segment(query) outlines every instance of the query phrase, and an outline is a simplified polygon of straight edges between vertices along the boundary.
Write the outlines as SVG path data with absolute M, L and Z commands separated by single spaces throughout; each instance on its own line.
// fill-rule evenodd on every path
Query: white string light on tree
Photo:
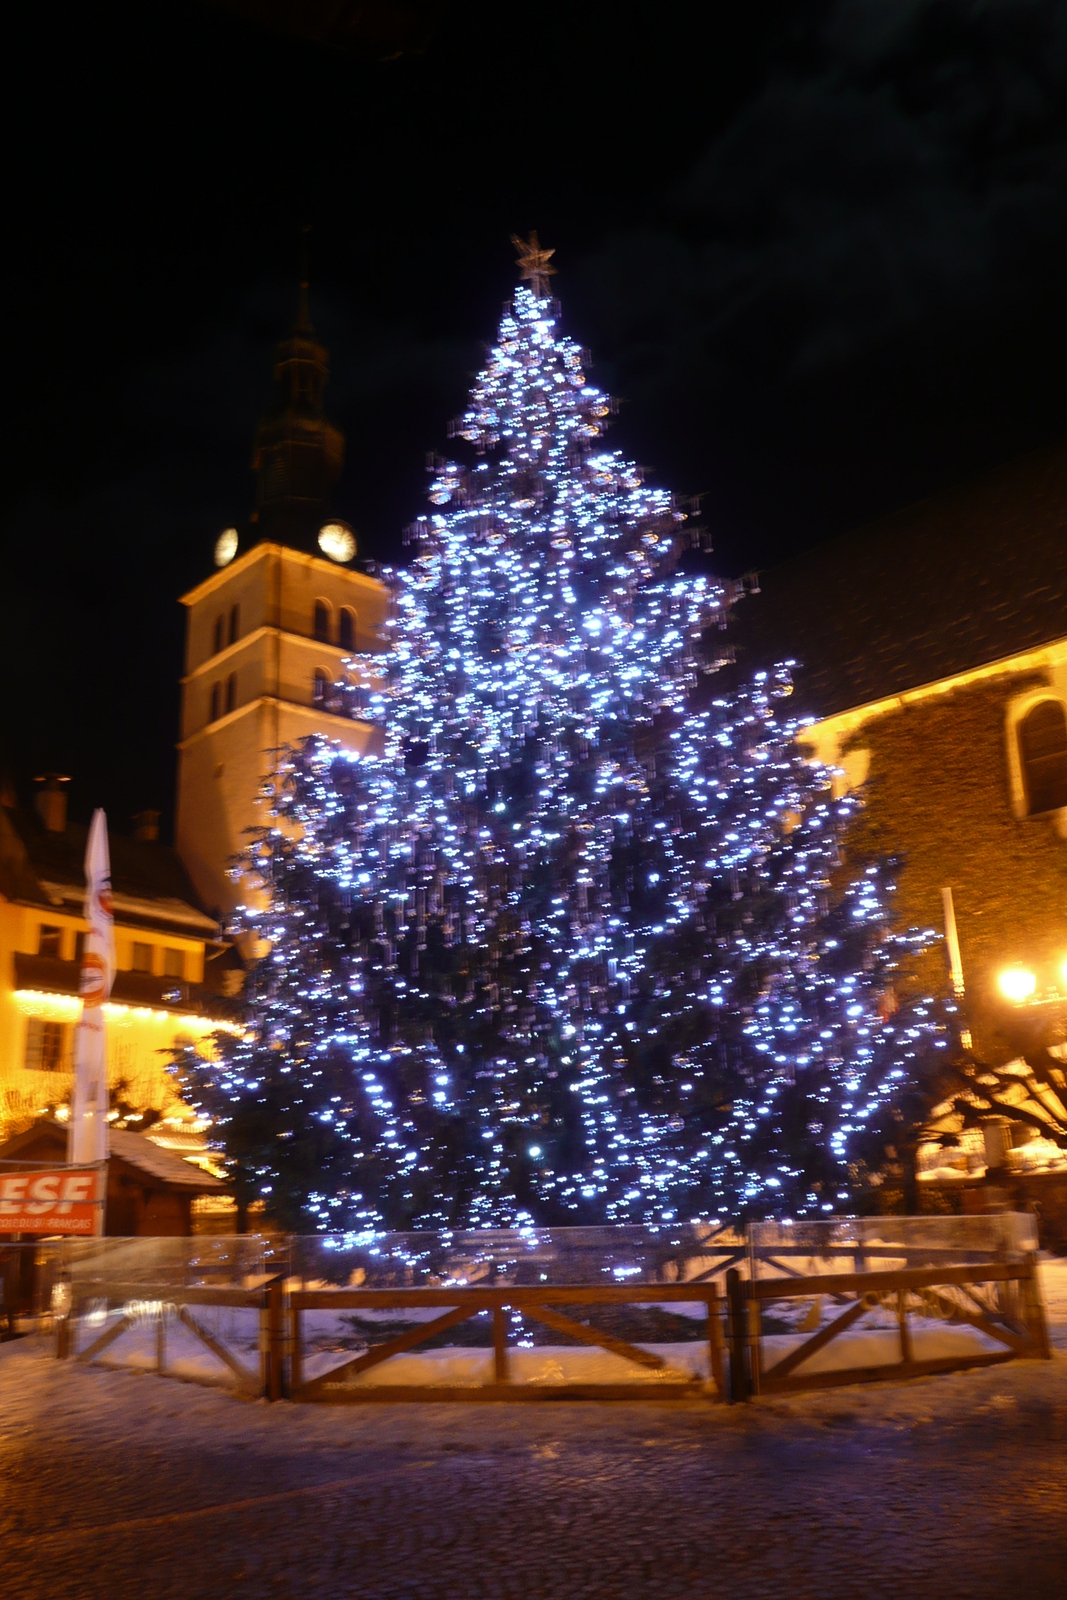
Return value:
M 241 1179 L 288 1224 L 330 1229 L 474 1226 L 520 1222 L 650 1221 L 751 1212 L 817 1214 L 845 1203 L 864 1137 L 944 1031 L 931 1001 L 893 1012 L 893 970 L 922 939 L 888 934 L 884 869 L 841 886 L 837 841 L 855 802 L 832 799 L 828 778 L 799 758 L 785 669 L 715 698 L 708 674 L 734 593 L 727 584 L 680 570 L 679 558 L 700 536 L 684 510 L 602 440 L 611 412 L 547 295 L 550 255 L 533 236 L 518 243 L 522 279 L 455 432 L 464 456 L 436 463 L 409 569 L 385 574 L 395 596 L 388 654 L 355 658 L 338 702 L 380 728 L 380 751 L 359 761 L 320 739 L 293 753 L 275 803 L 278 821 L 253 850 L 271 904 L 249 920 L 272 949 L 252 977 L 248 1034 L 209 1064 L 188 1052 L 179 1065 Z

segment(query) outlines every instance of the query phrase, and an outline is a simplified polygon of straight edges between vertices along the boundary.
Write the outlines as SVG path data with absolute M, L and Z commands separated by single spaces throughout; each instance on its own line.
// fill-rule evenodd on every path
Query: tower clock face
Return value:
M 238 548 L 238 534 L 235 528 L 227 528 L 219 536 L 214 547 L 214 557 L 216 566 L 221 568 L 227 565 L 233 560 Z
M 346 563 L 352 559 L 356 552 L 356 541 L 353 532 L 346 524 L 339 522 L 329 522 L 321 528 L 318 535 L 318 544 L 323 553 L 337 563 Z

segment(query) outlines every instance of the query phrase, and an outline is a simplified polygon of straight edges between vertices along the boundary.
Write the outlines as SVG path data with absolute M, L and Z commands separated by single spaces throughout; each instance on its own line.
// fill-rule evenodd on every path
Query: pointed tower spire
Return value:
M 278 343 L 274 373 L 277 395 L 275 406 L 257 428 L 253 464 L 257 479 L 256 521 L 261 536 L 312 550 L 318 530 L 330 517 L 329 497 L 343 467 L 344 435 L 324 417 L 323 393 L 329 376 L 328 351 L 316 338 L 309 314 L 308 227 L 301 229 L 297 316 L 290 336 Z
M 304 333 L 313 336 L 314 331 L 310 320 L 309 299 L 310 274 L 309 269 L 309 245 L 310 225 L 305 224 L 300 231 L 299 264 L 298 312 L 293 332 Z

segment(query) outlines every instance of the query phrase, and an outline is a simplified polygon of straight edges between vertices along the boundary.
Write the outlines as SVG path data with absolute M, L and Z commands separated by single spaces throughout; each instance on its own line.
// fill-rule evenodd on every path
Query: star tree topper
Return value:
M 537 300 L 548 296 L 548 277 L 557 273 L 557 269 L 550 264 L 550 258 L 554 255 L 555 249 L 541 249 L 536 230 L 532 230 L 527 241 L 513 234 L 512 242 L 518 253 L 518 266 L 520 278 L 530 284 L 531 291 Z

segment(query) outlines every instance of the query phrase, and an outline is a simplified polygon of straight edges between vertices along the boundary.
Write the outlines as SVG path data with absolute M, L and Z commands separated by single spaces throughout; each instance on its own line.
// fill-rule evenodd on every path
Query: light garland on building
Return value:
M 335 689 L 337 709 L 380 725 L 380 753 L 360 759 L 318 739 L 293 754 L 274 800 L 277 821 L 251 851 L 270 905 L 248 919 L 271 952 L 253 975 L 248 1037 L 221 1045 L 215 1066 L 187 1050 L 179 1068 L 251 1191 L 288 1220 L 327 1229 L 632 1220 L 657 1223 L 740 1211 L 814 1213 L 841 1207 L 862 1141 L 924 1052 L 944 1041 L 932 1001 L 890 1015 L 893 968 L 923 940 L 887 935 L 887 875 L 877 866 L 841 889 L 837 840 L 856 802 L 832 799 L 828 777 L 799 758 L 785 669 L 713 700 L 706 668 L 723 663 L 714 642 L 734 597 L 726 584 L 679 570 L 679 556 L 698 539 L 683 510 L 601 441 L 612 405 L 586 378 L 580 349 L 560 332 L 543 276 L 518 290 L 456 431 L 475 459 L 437 463 L 409 570 L 385 574 L 395 596 L 390 655 L 353 659 L 349 681 Z
M 152 1023 L 206 1036 L 222 1031 L 239 1037 L 244 1031 L 242 1025 L 225 1019 L 208 1017 L 201 1014 L 185 1014 L 166 1009 L 121 1002 L 107 1001 L 102 1008 L 107 1018 L 114 1020 L 132 1020 Z M 46 1020 L 75 1022 L 82 1011 L 80 997 L 42 990 L 16 990 L 13 994 L 14 1003 L 22 1015 Z

